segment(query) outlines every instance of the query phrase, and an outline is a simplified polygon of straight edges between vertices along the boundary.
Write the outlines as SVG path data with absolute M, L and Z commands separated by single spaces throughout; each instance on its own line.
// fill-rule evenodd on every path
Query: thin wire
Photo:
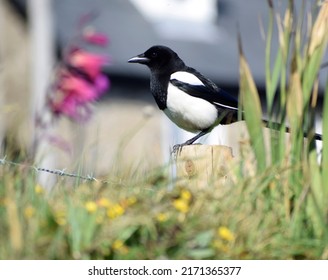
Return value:
M 89 181 L 94 181 L 98 182 L 101 181 L 91 175 L 77 175 L 79 174 L 65 172 L 65 169 L 61 170 L 56 169 L 54 170 L 53 170 L 46 168 L 35 166 L 19 163 L 7 160 L 6 159 L 6 155 L 4 158 L 0 159 L 0 165 L 6 165 L 19 167 L 23 167 L 27 168 L 32 169 L 37 172 L 44 172 L 59 176 L 66 177 L 76 178 Z

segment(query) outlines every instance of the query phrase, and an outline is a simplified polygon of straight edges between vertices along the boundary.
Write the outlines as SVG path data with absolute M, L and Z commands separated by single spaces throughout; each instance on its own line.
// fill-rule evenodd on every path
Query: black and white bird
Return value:
M 149 67 L 150 71 L 150 88 L 152 93 L 159 108 L 179 127 L 190 132 L 199 133 L 184 143 L 173 146 L 173 151 L 175 151 L 183 146 L 192 144 L 199 138 L 210 132 L 217 124 L 227 124 L 238 121 L 238 100 L 233 96 L 218 87 L 210 80 L 193 68 L 186 66 L 180 57 L 172 50 L 165 46 L 156 45 L 150 48 L 147 51 L 128 60 L 129 63 L 136 63 L 143 64 Z M 321 134 L 315 134 L 314 137 L 317 141 L 322 139 Z M 272 128 L 278 128 L 280 124 L 274 123 Z M 269 122 L 263 119 L 263 123 L 268 126 Z M 289 132 L 288 126 L 285 132 Z
M 128 60 L 129 63 L 139 63 L 148 66 L 150 70 L 150 88 L 152 93 L 159 108 L 178 126 L 183 129 L 194 133 L 199 132 L 196 136 L 190 139 L 183 144 L 175 145 L 174 150 L 182 146 L 193 144 L 197 139 L 211 131 L 218 124 L 226 124 L 237 121 L 238 113 L 238 100 L 231 95 L 219 88 L 210 80 L 194 69 L 187 66 L 174 51 L 167 47 L 158 45 L 152 47 L 142 54 L 136 56 Z

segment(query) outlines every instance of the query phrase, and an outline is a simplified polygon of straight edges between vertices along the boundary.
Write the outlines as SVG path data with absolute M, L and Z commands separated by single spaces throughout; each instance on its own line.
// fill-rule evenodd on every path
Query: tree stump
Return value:
M 178 181 L 177 185 L 194 184 L 198 186 L 196 187 L 203 188 L 209 186 L 215 186 L 220 184 L 224 181 L 228 179 L 228 175 L 233 158 L 231 148 L 226 146 L 214 145 L 190 145 L 188 146 L 184 146 L 180 152 L 176 156 L 176 173 Z

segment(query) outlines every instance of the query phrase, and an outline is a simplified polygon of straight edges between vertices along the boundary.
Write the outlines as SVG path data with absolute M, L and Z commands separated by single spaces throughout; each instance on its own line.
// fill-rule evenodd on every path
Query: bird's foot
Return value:
M 183 148 L 186 144 L 177 144 L 173 146 L 172 153 L 175 157 L 180 154 Z
M 173 146 L 172 153 L 173 157 L 174 155 L 175 160 L 179 154 L 180 155 L 182 150 L 184 146 L 193 145 L 202 145 L 199 143 L 194 144 L 192 143 L 188 143 L 188 141 L 186 142 L 181 144 L 177 144 Z

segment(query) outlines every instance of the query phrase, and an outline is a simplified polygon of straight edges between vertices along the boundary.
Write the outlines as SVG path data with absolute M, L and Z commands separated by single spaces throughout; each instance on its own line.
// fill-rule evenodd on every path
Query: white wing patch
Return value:
M 171 73 L 170 80 L 175 79 L 181 82 L 192 85 L 200 85 L 205 87 L 204 83 L 194 75 L 188 72 L 183 71 L 179 71 L 172 74 Z M 217 102 L 213 101 L 213 103 L 224 108 L 232 110 L 238 110 L 238 107 L 234 107 Z M 219 94 L 221 93 L 216 93 Z
M 179 71 L 174 73 L 170 76 L 170 80 L 175 79 L 184 83 L 190 84 L 193 85 L 201 85 L 205 86 L 200 79 L 199 79 L 194 75 L 188 72 L 183 71 Z

